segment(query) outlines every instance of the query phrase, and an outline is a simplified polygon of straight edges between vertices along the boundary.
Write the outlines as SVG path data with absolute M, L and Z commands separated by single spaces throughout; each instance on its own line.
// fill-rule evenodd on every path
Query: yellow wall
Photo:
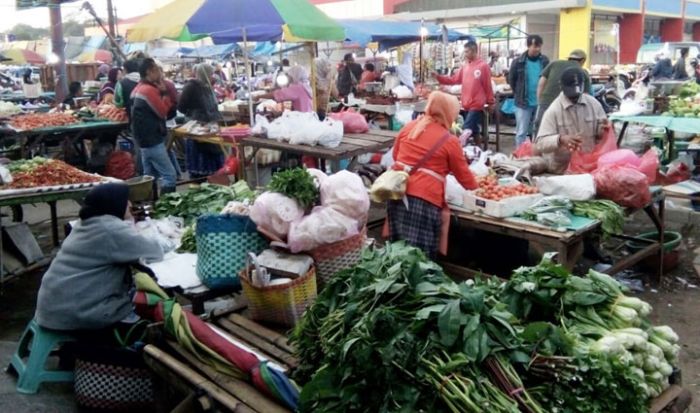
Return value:
M 561 9 L 559 24 L 559 59 L 566 59 L 571 51 L 575 49 L 580 49 L 586 52 L 588 58 L 586 62 L 586 67 L 590 66 L 590 58 L 591 54 L 590 45 L 590 33 L 592 14 L 590 0 L 586 7 L 565 9 Z

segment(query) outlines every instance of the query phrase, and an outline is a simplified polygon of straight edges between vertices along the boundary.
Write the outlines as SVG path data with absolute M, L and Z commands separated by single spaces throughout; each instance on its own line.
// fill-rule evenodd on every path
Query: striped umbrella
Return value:
M 46 59 L 34 51 L 23 49 L 8 49 L 1 51 L 2 55 L 11 60 L 5 62 L 3 63 L 10 65 L 21 65 L 32 64 L 30 65 L 44 64 Z
M 307 0 L 176 0 L 142 19 L 127 31 L 127 41 L 132 42 L 147 41 L 164 38 L 182 41 L 190 41 L 200 39 L 211 35 L 215 43 L 230 43 L 242 41 L 268 41 L 292 38 L 311 41 L 342 41 L 344 37 L 344 29 Z

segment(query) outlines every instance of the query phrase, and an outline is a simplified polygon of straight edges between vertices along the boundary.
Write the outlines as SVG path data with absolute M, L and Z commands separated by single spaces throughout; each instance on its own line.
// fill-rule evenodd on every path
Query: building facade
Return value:
M 539 33 L 545 39 L 545 53 L 554 58 L 565 56 L 573 49 L 584 49 L 590 57 L 589 62 L 596 64 L 635 63 L 639 47 L 644 43 L 682 41 L 700 41 L 700 0 L 543 0 L 537 1 L 517 0 L 383 0 L 311 0 L 332 17 L 375 17 L 388 14 L 397 19 L 434 21 L 456 29 L 468 31 L 472 28 L 502 24 L 513 25 L 516 32 L 508 46 L 509 55 L 523 49 L 522 38 L 518 33 Z

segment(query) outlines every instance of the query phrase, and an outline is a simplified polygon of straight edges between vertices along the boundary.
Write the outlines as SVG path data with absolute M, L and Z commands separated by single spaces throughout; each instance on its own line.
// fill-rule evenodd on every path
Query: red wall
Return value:
M 700 41 L 700 22 L 697 22 L 693 24 L 692 40 L 695 41 Z
M 638 50 L 641 46 L 643 41 L 644 27 L 644 16 L 641 14 L 624 14 L 620 21 L 620 63 L 624 64 L 636 62 L 636 57 Z
M 680 18 L 667 18 L 663 20 L 662 19 L 660 29 L 662 42 L 674 42 L 683 41 L 684 19 Z

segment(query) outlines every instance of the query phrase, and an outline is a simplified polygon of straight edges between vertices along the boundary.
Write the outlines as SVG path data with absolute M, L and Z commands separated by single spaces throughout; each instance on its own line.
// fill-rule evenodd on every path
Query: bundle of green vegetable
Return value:
M 573 206 L 569 198 L 562 196 L 548 196 L 541 199 L 525 211 L 521 213 L 522 217 L 528 220 L 537 222 L 544 225 L 555 227 L 566 227 L 571 225 L 570 211 Z
M 50 160 L 43 157 L 38 156 L 31 159 L 25 160 L 17 160 L 13 161 L 8 164 L 8 168 L 11 173 L 24 172 L 29 172 L 39 166 L 44 164 Z
M 206 213 L 218 213 L 231 201 L 241 201 L 254 198 L 255 194 L 249 187 L 246 182 L 241 180 L 230 186 L 226 186 L 204 183 L 200 185 L 193 185 L 188 190 L 166 194 L 159 199 L 155 206 L 155 216 L 159 217 L 176 216 L 184 218 L 188 224 L 193 222 L 198 217 Z
M 667 326 L 653 327 L 647 318 L 652 306 L 637 298 L 624 295 L 622 286 L 610 276 L 590 270 L 586 277 L 572 276 L 562 267 L 552 263 L 550 257 L 546 257 L 538 267 L 519 269 L 504 286 L 502 297 L 510 310 L 522 320 L 537 321 L 540 328 L 549 324 L 551 328 L 536 338 L 547 345 L 551 336 L 560 341 L 563 334 L 574 344 L 569 350 L 560 345 L 556 351 L 547 351 L 554 347 L 550 345 L 536 349 L 540 354 L 572 357 L 569 363 L 554 369 L 552 376 L 557 378 L 542 386 L 548 389 L 542 393 L 556 396 L 541 401 L 550 408 L 574 412 L 645 411 L 647 399 L 658 395 L 669 386 L 668 380 L 677 361 L 679 348 L 677 335 Z M 588 399 L 586 406 L 576 407 L 574 400 Z M 624 385 L 624 391 L 603 391 L 611 388 L 620 389 Z M 560 331 L 553 325 L 562 325 Z
M 297 372 L 297 380 L 308 383 L 303 387 L 300 398 L 300 412 L 397 412 L 442 411 L 465 412 L 519 412 L 518 402 L 529 412 L 544 412 L 523 390 L 518 398 L 512 397 L 491 380 L 482 364 L 487 358 L 503 353 L 508 355 L 520 348 L 517 320 L 493 294 L 497 290 L 489 283 L 457 284 L 446 277 L 439 266 L 431 262 L 418 250 L 400 243 L 386 245 L 384 250 L 366 251 L 360 264 L 351 269 L 338 273 L 325 288 L 291 335 L 301 362 Z M 508 356 L 498 360 L 500 365 L 509 365 Z M 520 353 L 526 360 L 528 354 Z
M 273 175 L 268 185 L 268 190 L 282 194 L 297 201 L 302 208 L 306 210 L 311 208 L 317 201 L 319 197 L 319 191 L 311 174 L 306 169 L 300 168 L 294 168 L 278 172 Z
M 180 245 L 176 252 L 181 253 L 197 253 L 196 235 L 196 227 L 195 229 L 196 224 L 193 224 L 186 227 L 183 233 L 181 238 Z
M 624 209 L 613 201 L 605 200 L 591 200 L 589 201 L 574 201 L 572 211 L 574 215 L 587 217 L 592 219 L 596 219 L 601 222 L 603 231 L 606 234 L 614 235 L 622 233 L 624 224 Z

